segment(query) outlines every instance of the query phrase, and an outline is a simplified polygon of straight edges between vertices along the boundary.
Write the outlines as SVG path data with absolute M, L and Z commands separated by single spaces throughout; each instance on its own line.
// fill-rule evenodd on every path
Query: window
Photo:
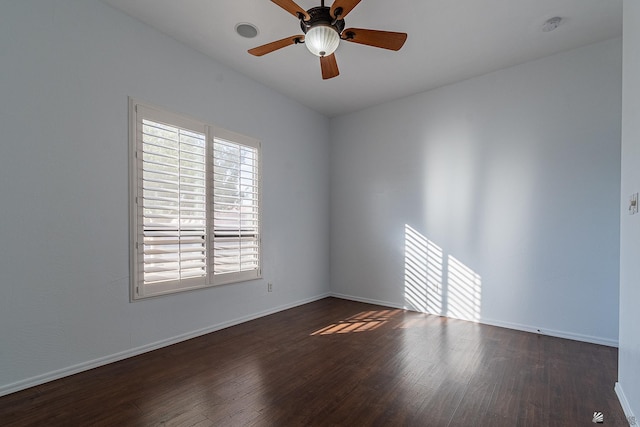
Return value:
M 131 299 L 136 299 L 187 290 L 261 278 L 260 201 L 260 145 L 259 141 L 130 100 L 131 200 Z

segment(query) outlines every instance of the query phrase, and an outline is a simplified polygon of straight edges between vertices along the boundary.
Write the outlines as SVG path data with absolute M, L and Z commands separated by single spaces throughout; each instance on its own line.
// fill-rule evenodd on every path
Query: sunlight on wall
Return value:
M 449 254 L 448 261 L 448 279 L 447 283 L 448 299 L 448 305 L 447 316 L 468 320 L 480 321 L 481 287 L 481 277 L 454 257 Z
M 470 268 L 454 257 L 450 255 L 445 259 L 443 250 L 438 246 L 409 225 L 405 225 L 405 283 L 404 290 L 406 307 L 416 311 L 474 321 L 480 320 L 481 310 L 481 277 Z
M 405 299 L 411 308 L 417 311 L 440 314 L 442 310 L 443 258 L 443 250 L 407 224 L 405 226 Z

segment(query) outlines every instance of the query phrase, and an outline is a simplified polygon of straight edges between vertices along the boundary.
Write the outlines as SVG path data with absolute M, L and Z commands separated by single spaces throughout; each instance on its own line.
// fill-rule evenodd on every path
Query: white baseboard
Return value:
M 204 328 L 145 345 L 134 348 L 92 360 L 40 375 L 6 385 L 0 386 L 0 397 L 48 382 L 118 361 L 197 337 L 262 317 L 292 308 L 322 299 L 330 296 L 330 294 L 324 294 L 276 307 L 271 309 L 234 319 Z
M 614 389 L 630 426 L 636 426 L 637 424 L 636 418 L 626 397 L 622 388 L 622 385 L 617 381 Z
M 500 321 L 489 319 L 482 319 L 472 322 L 488 325 L 527 332 L 567 339 L 584 342 L 613 347 L 618 347 L 618 341 L 605 338 L 586 335 L 562 331 L 546 329 L 542 330 L 534 326 L 524 325 L 515 323 Z M 404 309 L 416 311 L 406 305 L 385 301 L 376 300 L 337 293 L 331 293 L 331 296 L 338 298 L 377 305 L 393 308 Z M 442 314 L 434 314 L 440 316 Z M 469 321 L 468 319 L 460 319 Z
M 406 309 L 405 305 L 393 303 L 386 301 L 377 300 L 360 297 L 332 292 L 330 296 L 337 298 L 376 305 L 392 308 L 402 309 Z
M 479 323 L 527 332 L 550 336 L 566 339 L 613 347 L 618 348 L 618 341 L 605 338 L 557 330 L 547 329 L 542 329 L 526 325 L 514 323 L 490 320 L 491 319 L 482 319 Z
M 0 397 L 19 391 L 91 369 L 184 341 L 229 327 L 292 308 L 332 296 L 338 298 L 393 308 L 404 309 L 409 309 L 402 304 L 336 293 L 327 293 L 310 298 L 231 320 L 180 335 L 99 358 L 9 384 L 0 386 Z M 618 342 L 610 340 L 583 335 L 550 330 L 543 330 L 542 334 L 603 345 L 618 347 Z M 539 333 L 537 329 L 529 326 L 483 319 L 478 323 L 535 333 Z M 616 383 L 616 391 L 623 407 L 627 413 L 621 397 L 625 397 Z

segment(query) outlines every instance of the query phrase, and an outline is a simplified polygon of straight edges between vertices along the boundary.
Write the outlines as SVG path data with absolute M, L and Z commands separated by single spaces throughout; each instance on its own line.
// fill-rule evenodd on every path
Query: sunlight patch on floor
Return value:
M 371 331 L 374 330 L 386 323 L 393 317 L 399 313 L 403 312 L 403 310 L 387 310 L 365 311 L 327 326 L 310 334 L 311 336 L 320 335 L 342 334 Z

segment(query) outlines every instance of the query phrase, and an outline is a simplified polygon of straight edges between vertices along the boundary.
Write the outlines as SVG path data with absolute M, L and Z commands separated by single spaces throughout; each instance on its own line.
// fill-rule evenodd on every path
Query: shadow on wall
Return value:
M 405 303 L 407 309 L 433 314 L 446 316 L 464 320 L 479 321 L 481 312 L 481 277 L 471 269 L 450 254 L 446 256 L 441 248 L 410 226 L 405 224 L 405 279 L 404 283 Z

